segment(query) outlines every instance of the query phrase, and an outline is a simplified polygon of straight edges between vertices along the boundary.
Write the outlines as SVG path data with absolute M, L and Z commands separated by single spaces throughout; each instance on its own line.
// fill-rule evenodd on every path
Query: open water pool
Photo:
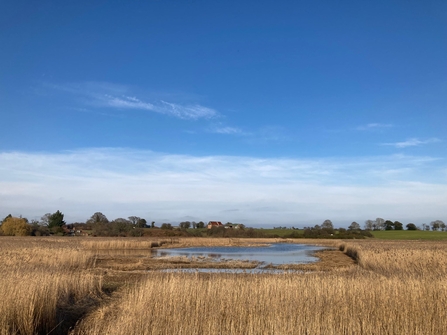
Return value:
M 164 257 L 185 256 L 189 258 L 196 257 L 200 257 L 211 258 L 217 260 L 228 260 L 253 261 L 259 262 L 262 266 L 271 265 L 277 265 L 315 262 L 319 258 L 312 256 L 312 253 L 319 250 L 327 249 L 328 248 L 310 245 L 286 243 L 275 243 L 267 246 L 251 247 L 197 247 L 185 248 L 163 249 L 158 249 L 153 251 L 153 256 L 158 257 Z

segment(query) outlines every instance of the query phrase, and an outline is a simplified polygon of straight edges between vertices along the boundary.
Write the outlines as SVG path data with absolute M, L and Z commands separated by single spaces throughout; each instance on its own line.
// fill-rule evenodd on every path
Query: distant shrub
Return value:
M 173 228 L 171 224 L 169 223 L 164 223 L 161 225 L 161 229 L 172 230 Z
M 31 235 L 32 229 L 31 225 L 28 224 L 25 219 L 21 218 L 13 217 L 9 217 L 1 224 L 0 229 L 3 235 L 12 236 L 27 236 Z
M 304 238 L 311 238 L 334 239 L 363 239 L 367 237 L 374 237 L 369 231 L 363 230 L 347 230 L 342 228 L 338 230 L 338 233 L 334 230 L 315 228 L 305 228 L 303 235 Z
M 240 237 L 255 238 L 270 237 L 261 231 L 253 229 L 254 228 L 238 229 L 234 229 L 222 227 L 213 227 L 213 228 L 207 230 L 207 235 L 211 237 Z
M 304 236 L 298 232 L 296 231 L 291 232 L 290 234 L 283 236 L 286 238 L 303 238 Z
M 50 231 L 47 226 L 32 225 L 32 230 L 31 235 L 34 236 L 50 236 Z
M 417 230 L 417 228 L 415 224 L 414 223 L 410 223 L 406 225 L 407 230 Z

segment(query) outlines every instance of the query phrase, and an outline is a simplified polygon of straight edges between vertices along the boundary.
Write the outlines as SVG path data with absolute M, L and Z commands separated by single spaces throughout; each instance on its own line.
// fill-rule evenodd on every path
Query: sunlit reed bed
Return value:
M 56 333 L 66 330 L 78 320 L 72 320 L 72 315 L 81 313 L 85 306 L 101 296 L 102 278 L 93 274 L 89 271 L 94 265 L 94 260 L 89 253 L 81 250 L 77 241 L 71 241 L 67 239 L 31 238 L 0 238 L 0 334 L 30 334 L 47 333 L 52 330 Z M 69 309 L 71 315 L 66 314 Z M 85 299 L 91 298 L 90 302 Z
M 218 273 L 163 273 L 159 271 L 148 271 L 144 262 L 150 258 L 130 253 L 124 255 L 122 267 L 99 261 L 100 251 L 112 247 L 130 250 L 147 247 L 150 240 L 118 239 L 115 245 L 113 239 L 43 238 L 17 238 L 1 237 L 0 242 L 0 334 L 56 334 L 69 332 L 75 334 L 336 334 L 447 334 L 447 321 L 443 312 L 447 303 L 447 244 L 443 242 L 344 241 L 316 241 L 339 248 L 325 254 L 347 258 L 346 254 L 353 258 L 348 266 L 344 261 L 332 267 L 316 266 L 296 273 L 284 272 L 280 274 Z M 232 245 L 266 243 L 262 240 L 203 239 L 203 245 Z M 175 245 L 186 246 L 199 245 L 201 239 L 180 239 Z M 112 262 L 114 256 L 111 252 L 104 257 Z
M 408 279 L 404 282 L 397 277 L 387 278 L 375 273 L 359 270 L 343 272 L 271 275 L 273 274 L 217 274 L 151 273 L 145 281 L 135 287 L 128 288 L 120 299 L 96 311 L 77 328 L 76 334 L 285 334 L 444 334 L 447 330 L 447 324 L 441 313 L 447 301 L 446 285 L 440 281 L 430 282 L 417 279 Z
M 98 334 L 103 332 L 113 334 L 132 332 L 143 334 L 388 334 L 438 334 L 447 333 L 447 321 L 441 315 L 447 300 L 447 289 L 445 281 L 447 259 L 447 244 L 435 242 L 418 243 L 398 242 L 352 241 L 339 243 L 338 248 L 348 253 L 358 261 L 358 266 L 336 270 L 276 275 L 272 274 L 236 274 L 232 273 L 214 274 L 190 273 L 150 273 L 145 281 L 135 287 L 129 288 L 120 299 L 91 315 L 75 330 L 80 334 Z M 118 320 L 119 327 L 111 327 L 111 321 Z

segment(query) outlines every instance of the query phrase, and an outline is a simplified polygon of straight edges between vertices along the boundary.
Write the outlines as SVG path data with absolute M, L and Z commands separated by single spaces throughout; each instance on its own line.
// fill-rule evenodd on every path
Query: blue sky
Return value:
M 241 222 L 253 226 L 307 226 L 331 219 L 337 226 L 347 226 L 354 220 L 361 222 L 378 217 L 420 224 L 437 219 L 447 220 L 447 149 L 446 142 L 447 109 L 447 3 L 443 1 L 312 1 L 194 1 L 111 1 L 9 1 L 0 5 L 0 217 L 10 213 L 35 218 L 60 209 L 69 221 L 82 221 L 98 210 L 112 218 L 136 215 L 161 223 L 188 220 L 215 220 Z

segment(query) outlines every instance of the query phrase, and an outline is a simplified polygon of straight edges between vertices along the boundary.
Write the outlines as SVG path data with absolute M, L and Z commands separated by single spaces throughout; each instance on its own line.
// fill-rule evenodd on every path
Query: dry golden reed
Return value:
M 111 304 L 103 306 L 88 317 L 75 330 L 75 334 L 241 334 L 407 334 L 447 334 L 447 320 L 443 317 L 447 299 L 446 268 L 447 260 L 445 256 L 447 245 L 441 242 L 394 242 L 355 241 L 351 242 L 338 242 L 338 247 L 357 258 L 359 266 L 345 270 L 294 274 L 199 274 L 150 272 L 145 281 L 136 286 L 127 288 L 120 297 Z
M 107 269 L 94 260 L 109 249 L 143 250 L 153 247 L 152 242 L 163 242 L 155 239 L 31 238 L 0 237 L 0 334 L 109 334 L 323 334 L 327 335 L 338 334 L 447 334 L 447 320 L 444 315 L 447 304 L 447 242 L 383 241 L 367 240 L 345 241 L 297 240 L 298 243 L 305 242 L 335 247 L 356 259 L 357 265 L 340 268 L 328 268 L 324 271 L 276 274 L 194 273 L 166 273 L 158 271 L 130 270 Z M 262 244 L 273 240 L 217 239 L 167 239 L 165 246 L 225 245 Z M 102 299 L 102 273 L 106 273 L 106 280 L 124 280 L 128 283 L 100 304 L 90 303 Z M 77 306 L 81 307 L 81 312 L 73 313 Z M 135 256 L 135 261 L 142 260 L 141 256 Z
M 428 277 L 441 278 L 447 274 L 447 242 L 443 241 L 378 241 L 369 240 L 365 241 L 355 241 L 341 244 L 340 249 L 355 258 L 363 269 L 371 270 L 382 275 L 393 276 L 405 276 L 415 277 L 419 276 Z
M 95 250 L 102 250 L 125 249 L 150 249 L 155 247 L 159 247 L 162 241 L 156 240 L 140 240 L 129 238 L 101 238 L 99 239 L 91 239 L 81 242 L 82 247 L 86 249 Z
M 151 273 L 145 282 L 136 287 L 128 288 L 122 298 L 112 304 L 101 308 L 93 314 L 76 330 L 77 334 L 256 334 L 446 334 L 447 325 L 442 312 L 447 300 L 446 287 L 441 281 L 428 285 L 425 281 L 413 280 L 402 281 L 397 278 L 384 278 L 377 274 L 357 270 L 352 272 L 271 275 L 233 274 L 214 274 L 210 275 L 177 273 Z
M 101 278 L 91 274 L 88 270 L 94 263 L 90 255 L 80 250 L 77 241 L 66 239 L 59 239 L 23 237 L 1 237 L 0 242 L 0 334 L 45 334 L 51 331 L 57 334 L 71 321 L 67 315 L 62 315 L 65 309 L 73 307 L 87 297 L 99 296 L 101 290 Z

